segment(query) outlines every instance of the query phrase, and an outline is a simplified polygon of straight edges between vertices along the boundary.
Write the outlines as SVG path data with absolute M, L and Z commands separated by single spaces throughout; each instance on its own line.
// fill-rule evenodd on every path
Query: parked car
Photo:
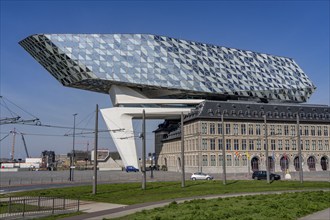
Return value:
M 213 178 L 214 177 L 207 174 L 200 172 L 196 172 L 198 173 L 193 173 L 191 176 L 191 180 L 212 180 Z
M 125 170 L 127 171 L 125 172 L 139 172 L 139 169 L 138 169 L 133 166 L 126 166 Z
M 252 179 L 258 180 L 262 180 L 262 179 L 266 180 L 267 178 L 267 171 L 254 171 L 252 175 Z M 269 178 L 270 176 L 270 180 L 279 180 L 281 179 L 280 175 L 272 173 L 270 173 Z

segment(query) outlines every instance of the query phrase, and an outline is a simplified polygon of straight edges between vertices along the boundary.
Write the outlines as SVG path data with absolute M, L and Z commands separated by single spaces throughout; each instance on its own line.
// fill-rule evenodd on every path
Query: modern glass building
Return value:
M 94 91 L 109 94 L 114 107 L 100 110 L 115 144 L 125 165 L 139 166 L 137 156 L 132 119 L 140 118 L 144 109 L 148 118 L 172 120 L 177 118 L 182 112 L 187 115 L 194 111 L 195 106 L 208 100 L 214 100 L 220 102 L 232 101 L 262 103 L 301 103 L 306 101 L 316 88 L 308 77 L 292 58 L 208 44 L 162 36 L 147 34 L 34 34 L 18 43 L 28 52 L 50 73 L 64 86 Z
M 19 43 L 63 85 L 78 88 L 107 93 L 112 85 L 126 86 L 140 90 L 145 95 L 160 98 L 194 98 L 224 100 L 242 98 L 296 102 L 305 102 L 316 88 L 306 75 L 293 59 L 284 57 L 225 47 L 155 35 L 143 34 L 39 34 L 28 37 Z M 159 93 L 159 90 L 165 90 L 165 93 Z M 157 94 L 151 91 L 158 90 Z

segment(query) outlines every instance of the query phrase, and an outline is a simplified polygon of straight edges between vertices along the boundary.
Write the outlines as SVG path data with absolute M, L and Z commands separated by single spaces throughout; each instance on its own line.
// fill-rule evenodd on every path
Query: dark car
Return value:
M 267 178 L 267 171 L 254 171 L 252 175 L 252 179 L 259 180 L 266 180 Z M 272 173 L 270 173 L 269 178 L 270 176 L 270 180 L 279 180 L 281 179 L 280 175 Z
M 125 172 L 139 172 L 139 169 L 138 169 L 133 166 L 126 166 L 125 170 L 127 171 Z

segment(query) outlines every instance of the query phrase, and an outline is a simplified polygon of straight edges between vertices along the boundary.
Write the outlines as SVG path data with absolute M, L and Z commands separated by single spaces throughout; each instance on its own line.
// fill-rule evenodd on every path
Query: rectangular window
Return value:
M 210 150 L 213 150 L 214 152 L 215 148 L 215 139 L 210 139 Z
M 215 134 L 215 123 L 210 123 L 210 134 Z
M 254 150 L 254 140 L 249 140 L 249 150 L 252 151 Z
M 223 142 L 222 144 L 222 139 L 218 139 L 218 150 L 222 150 Z
M 300 126 L 299 129 L 299 134 L 302 135 L 303 135 L 302 128 L 302 126 Z
M 296 135 L 296 126 L 295 125 L 291 125 L 291 135 L 294 136 Z
M 297 150 L 296 144 L 296 140 L 292 140 L 292 150 L 295 151 Z
M 234 124 L 234 135 L 238 135 L 238 124 Z
M 307 151 L 310 150 L 310 141 L 309 140 L 305 140 L 305 148 Z
M 241 124 L 241 133 L 242 135 L 246 135 L 246 124 Z
M 322 131 L 321 126 L 317 126 L 317 135 L 320 136 L 322 135 Z
M 257 144 L 257 150 L 261 150 L 261 140 L 258 139 L 256 142 Z
M 227 161 L 226 165 L 228 166 L 232 166 L 232 156 L 230 155 L 225 156 L 227 157 Z
M 208 148 L 207 143 L 207 139 L 202 139 L 202 150 L 207 150 L 207 146 Z
M 211 155 L 210 158 L 211 162 L 210 160 L 211 164 L 209 165 L 213 166 L 216 166 L 216 156 L 215 155 Z
M 281 151 L 283 150 L 283 144 L 282 140 L 278 140 L 278 150 Z
M 314 136 L 315 136 L 315 126 L 311 126 L 311 135 Z
M 316 140 L 312 140 L 312 151 L 316 151 Z
M 218 124 L 218 134 L 222 134 L 222 123 L 218 123 L 217 126 Z
M 277 135 L 282 135 L 282 126 L 281 125 L 277 125 Z
M 327 125 L 326 127 L 325 125 L 323 129 L 324 131 L 324 136 L 326 136 L 326 138 L 329 134 Z
M 308 126 L 304 126 L 304 135 L 307 136 L 309 135 L 309 131 Z
M 246 144 L 246 139 L 242 139 L 242 150 L 245 151 L 247 149 Z
M 202 158 L 203 162 L 203 166 L 208 166 L 208 155 L 204 155 L 202 156 L 203 160 Z
M 234 150 L 239 150 L 239 146 L 238 139 L 234 139 Z
M 270 125 L 270 135 L 275 135 L 275 125 Z
M 324 149 L 325 151 L 329 151 L 329 140 L 325 140 Z
M 303 140 L 300 140 L 300 147 L 302 151 L 304 149 L 303 144 Z
M 322 140 L 318 140 L 318 150 L 322 151 L 323 149 L 323 147 Z
M 235 156 L 234 159 L 234 166 L 239 166 L 240 159 L 238 158 L 240 157 Z
M 241 165 L 246 166 L 247 166 L 247 155 L 242 155 L 242 162 L 243 164 Z
M 249 135 L 253 135 L 254 131 L 253 133 L 253 124 L 249 124 Z
M 261 135 L 261 131 L 260 124 L 256 124 L 256 135 Z
M 227 138 L 226 143 L 226 150 L 231 150 L 231 140 L 228 140 Z
M 272 139 L 271 142 L 271 150 L 274 151 L 276 150 L 275 140 Z
M 205 123 L 203 122 L 201 126 L 201 133 L 203 134 L 207 134 L 207 123 Z
M 285 136 L 289 135 L 289 132 L 288 125 L 284 125 L 284 135 L 287 135 Z
M 290 150 L 290 147 L 289 140 L 285 140 L 285 150 L 288 151 Z
M 231 133 L 230 130 L 230 124 L 226 124 L 226 134 L 230 134 Z
M 219 161 L 219 166 L 223 166 L 223 155 L 218 155 Z

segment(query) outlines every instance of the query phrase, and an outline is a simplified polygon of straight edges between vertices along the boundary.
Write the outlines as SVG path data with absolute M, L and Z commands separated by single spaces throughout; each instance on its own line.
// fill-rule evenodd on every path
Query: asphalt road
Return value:
M 66 187 L 78 185 L 92 185 L 93 175 L 93 170 L 86 170 L 82 171 L 74 171 L 74 181 L 72 182 L 68 181 L 69 173 L 68 171 L 31 171 L 9 172 L 0 172 L 0 193 L 29 190 L 51 188 Z M 98 181 L 100 184 L 105 183 L 114 183 L 137 182 L 142 181 L 142 172 L 133 173 L 127 173 L 123 171 L 98 171 Z M 177 172 L 154 171 L 154 177 L 150 178 L 150 170 L 147 174 L 147 181 L 181 181 L 181 173 Z M 304 180 L 321 181 L 330 181 L 330 171 L 323 171 L 321 172 L 304 172 Z M 227 180 L 235 180 L 252 179 L 248 174 L 237 173 L 235 174 L 227 174 Z M 292 179 L 299 180 L 299 173 L 291 173 Z M 222 180 L 222 175 L 220 174 L 212 174 L 216 180 Z M 189 180 L 191 173 L 186 173 L 185 178 Z

